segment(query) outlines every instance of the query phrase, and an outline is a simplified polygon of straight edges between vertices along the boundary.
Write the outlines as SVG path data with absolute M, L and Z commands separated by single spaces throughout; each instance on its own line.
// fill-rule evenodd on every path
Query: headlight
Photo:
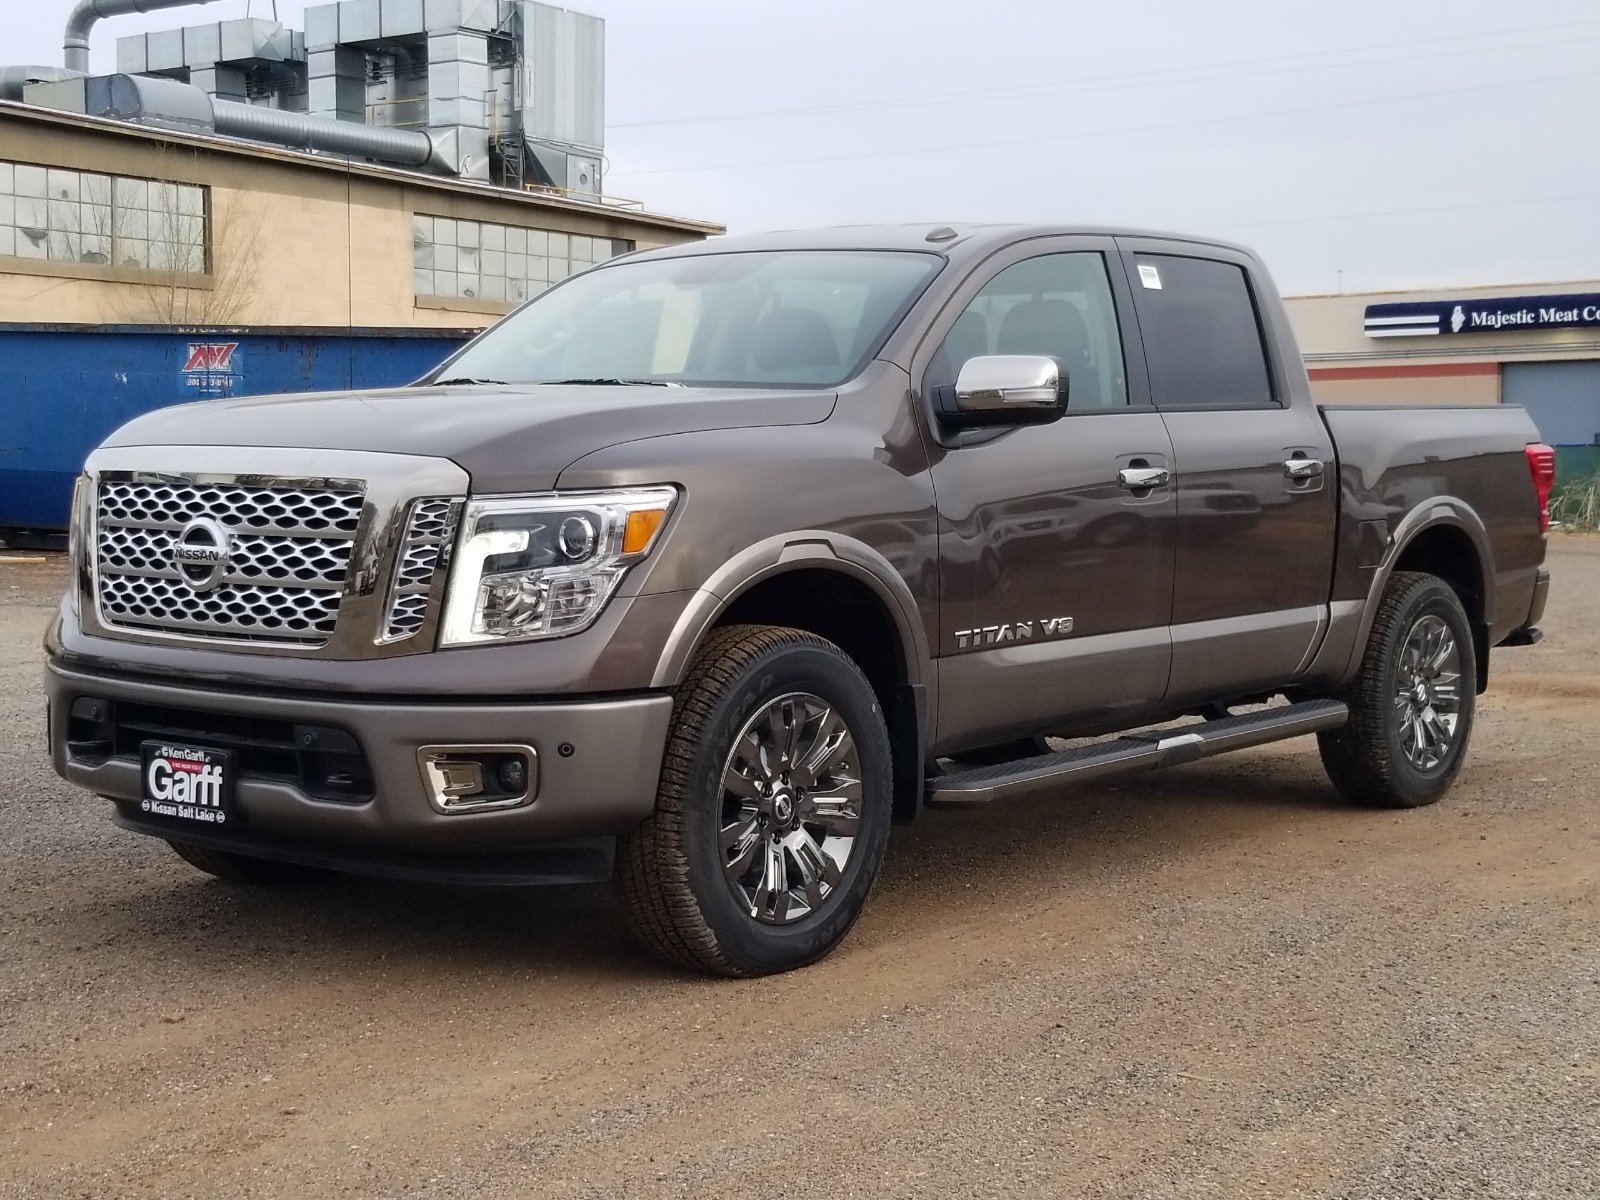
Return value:
M 552 637 L 579 632 L 594 622 L 630 565 L 648 555 L 677 497 L 673 487 L 655 487 L 603 493 L 564 493 L 467 501 L 463 514 L 457 550 L 451 568 L 440 644 L 446 646 Z

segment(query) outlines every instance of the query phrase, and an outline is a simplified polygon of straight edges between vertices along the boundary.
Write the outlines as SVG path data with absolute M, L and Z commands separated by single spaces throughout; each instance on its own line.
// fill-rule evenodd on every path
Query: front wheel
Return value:
M 655 812 L 619 846 L 619 890 L 639 936 L 658 953 L 685 966 L 720 975 L 751 976 L 793 969 L 823 957 L 843 939 L 864 905 L 884 854 L 891 813 L 891 757 L 883 714 L 871 686 L 855 663 L 831 643 L 808 633 L 781 627 L 745 625 L 717 630 L 702 648 L 677 696 Z
M 1450 787 L 1461 768 L 1472 729 L 1477 679 L 1474 646 L 1467 616 L 1455 591 L 1434 575 L 1396 571 L 1382 594 L 1360 671 L 1343 696 L 1350 708 L 1350 721 L 1340 729 L 1318 734 L 1322 759 L 1331 780 L 1342 795 L 1355 803 L 1406 809 L 1434 803 Z

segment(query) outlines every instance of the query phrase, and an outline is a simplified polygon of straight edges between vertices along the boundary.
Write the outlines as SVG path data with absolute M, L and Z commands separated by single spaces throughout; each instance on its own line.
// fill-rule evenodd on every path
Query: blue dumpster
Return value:
M 72 483 L 91 449 L 121 423 L 155 408 L 214 397 L 395 386 L 423 376 L 476 332 L 458 329 L 184 329 L 167 327 L 0 323 L 0 530 L 58 533 L 66 528 Z

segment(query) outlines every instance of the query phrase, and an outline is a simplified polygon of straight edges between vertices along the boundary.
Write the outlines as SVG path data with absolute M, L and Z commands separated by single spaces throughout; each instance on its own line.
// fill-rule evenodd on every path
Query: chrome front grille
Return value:
M 175 530 L 198 517 L 212 517 L 242 532 L 253 530 L 280 535 L 331 534 L 352 540 L 360 520 L 362 492 L 275 487 L 169 483 L 102 482 L 99 493 L 99 511 L 102 522 Z
M 396 562 L 383 635 L 384 642 L 400 641 L 417 635 L 427 619 L 431 591 L 454 535 L 461 501 L 442 498 L 428 498 L 413 502 L 405 531 L 396 553 Z
M 160 578 L 102 575 L 100 592 L 102 611 L 110 624 L 148 627 L 161 630 L 312 643 L 325 642 L 336 626 L 340 593 L 307 589 L 224 585 L 206 595 L 201 603 L 185 582 Z
M 97 496 L 96 595 L 102 620 L 112 627 L 212 638 L 316 646 L 324 645 L 334 634 L 363 508 L 364 492 L 358 488 L 101 480 Z M 178 561 L 178 546 L 201 526 L 198 545 L 215 553 L 215 561 L 199 565 Z
M 352 543 L 333 539 L 287 539 L 236 535 L 232 543 L 230 566 L 234 574 L 252 582 L 281 581 L 310 584 L 323 583 L 332 586 L 341 584 L 349 567 Z M 100 543 L 101 563 L 113 570 L 141 574 L 160 573 L 171 566 L 175 533 L 170 531 L 102 525 Z

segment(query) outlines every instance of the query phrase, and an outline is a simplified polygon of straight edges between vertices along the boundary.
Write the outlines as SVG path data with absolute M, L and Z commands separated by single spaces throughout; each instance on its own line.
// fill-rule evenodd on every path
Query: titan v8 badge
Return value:
M 993 646 L 1008 642 L 1030 640 L 1034 637 L 1036 626 L 1042 638 L 1064 637 L 1072 632 L 1075 621 L 1070 617 L 1053 617 L 1041 619 L 1000 624 L 958 631 L 954 634 L 958 649 L 970 649 Z

